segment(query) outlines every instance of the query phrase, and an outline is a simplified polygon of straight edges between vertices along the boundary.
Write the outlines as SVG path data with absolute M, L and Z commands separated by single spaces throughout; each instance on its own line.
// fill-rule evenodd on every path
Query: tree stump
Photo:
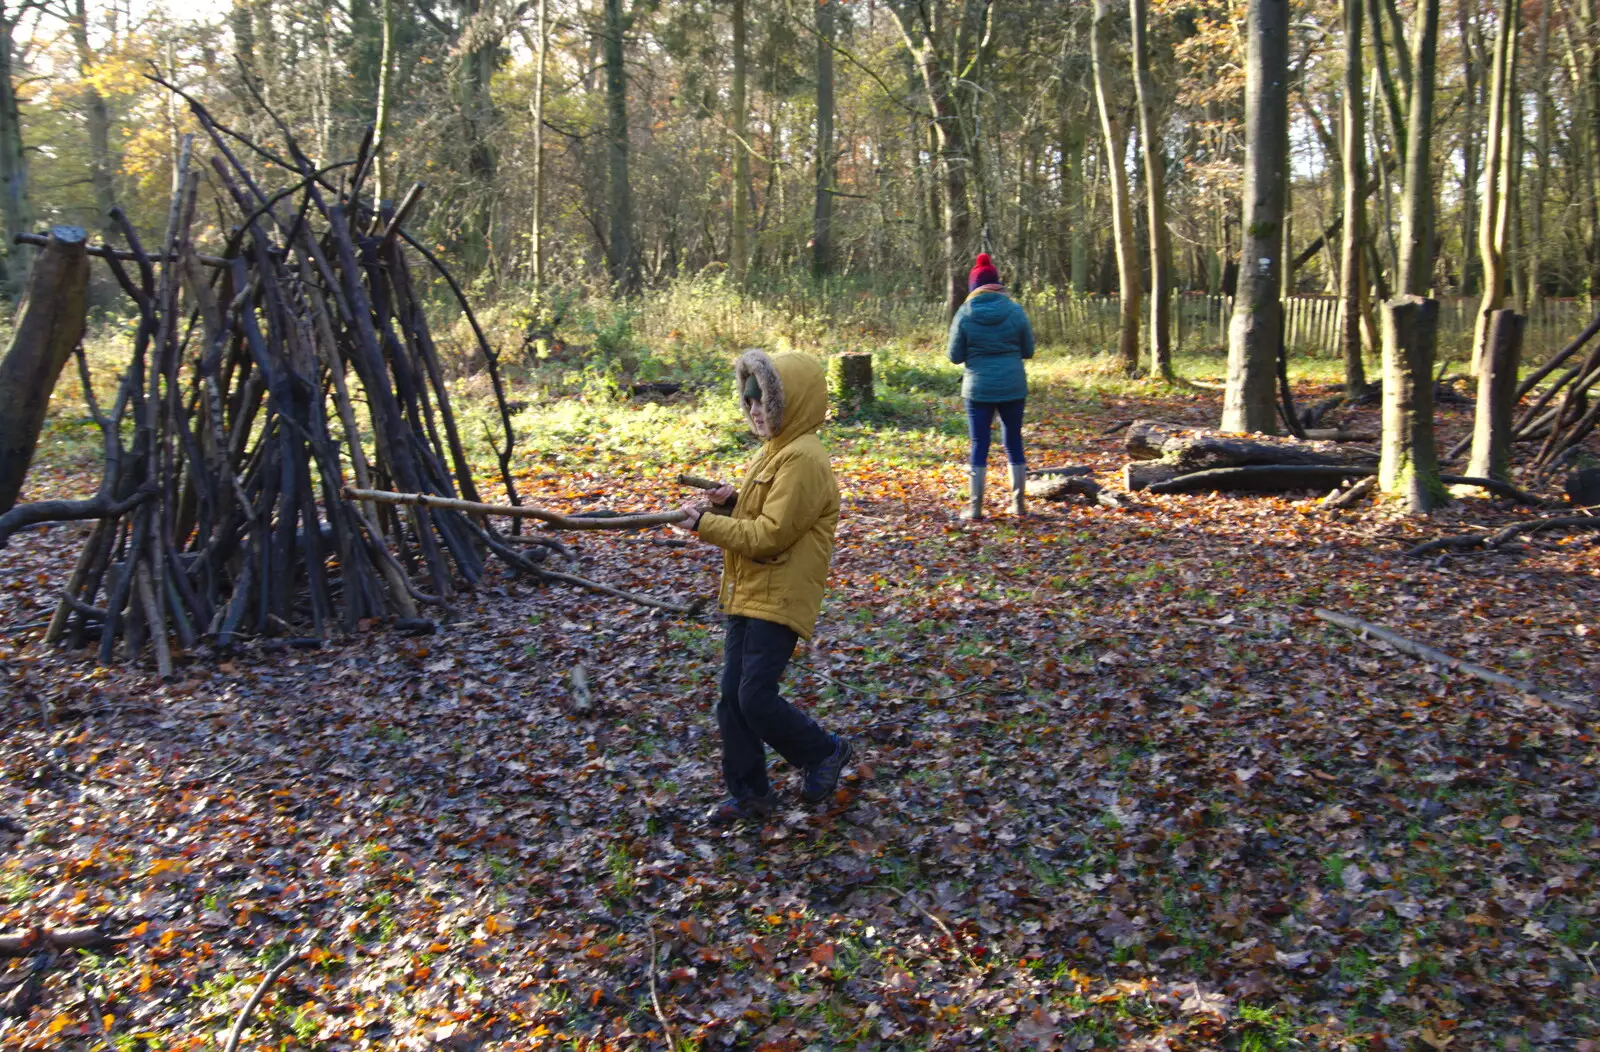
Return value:
M 874 383 L 871 353 L 862 352 L 848 352 L 836 356 L 832 362 L 832 378 L 835 397 L 839 403 L 852 409 L 857 409 L 874 401 Z
M 1403 294 L 1383 304 L 1383 346 L 1382 443 L 1378 486 L 1383 493 L 1400 498 L 1408 514 L 1425 514 L 1448 499 L 1440 475 L 1433 423 L 1434 411 L 1434 383 L 1432 374 L 1439 310 L 1438 300 Z
M 1486 351 L 1480 372 L 1471 457 L 1466 475 L 1507 481 L 1509 473 L 1511 431 L 1518 380 L 1518 367 L 1526 317 L 1511 310 L 1500 310 L 1493 313 L 1489 321 Z
M 64 366 L 83 336 L 86 322 L 86 294 L 89 275 L 86 232 L 80 227 L 56 226 L 34 262 L 18 312 L 12 341 L 0 366 L 0 514 L 12 508 L 20 492 L 46 416 L 53 389 Z

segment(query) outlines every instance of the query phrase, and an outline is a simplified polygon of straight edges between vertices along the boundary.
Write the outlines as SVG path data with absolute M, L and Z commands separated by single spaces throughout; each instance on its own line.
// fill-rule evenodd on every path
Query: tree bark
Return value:
M 1362 296 L 1365 288 L 1362 243 L 1365 236 L 1366 154 L 1363 88 L 1365 76 L 1362 68 L 1363 0 L 1344 0 L 1345 30 L 1345 63 L 1343 114 L 1343 128 L 1344 232 L 1341 256 L 1342 347 L 1345 361 L 1345 386 L 1347 397 L 1359 397 L 1367 392 L 1361 333 L 1363 310 Z
M 1434 207 L 1431 162 L 1439 0 L 1418 0 L 1415 15 L 1412 64 L 1414 79 L 1405 131 L 1407 141 L 1398 278 L 1399 294 L 1425 297 L 1430 293 L 1434 255 Z
M 1511 310 L 1495 311 L 1490 321 L 1488 350 L 1480 369 L 1472 448 L 1467 475 L 1509 481 L 1510 444 L 1521 348 L 1526 317 Z
M 1543 216 L 1548 179 L 1552 116 L 1551 110 L 1549 64 L 1550 4 L 1544 3 L 1541 7 L 1536 49 L 1537 61 L 1534 86 L 1536 113 L 1535 150 L 1532 190 L 1529 201 L 1529 228 L 1526 246 L 1526 311 L 1530 316 L 1541 297 L 1541 278 L 1544 233 Z
M 1512 167 L 1517 161 L 1511 154 L 1513 120 L 1510 108 L 1516 103 L 1514 70 L 1519 16 L 1518 0 L 1503 0 L 1494 56 L 1484 171 L 1483 211 L 1480 217 L 1479 248 L 1483 277 L 1482 299 L 1475 322 L 1472 366 L 1474 373 L 1481 368 L 1490 315 L 1499 310 L 1505 295 L 1508 218 L 1511 207 L 1509 188 Z
M 1130 197 L 1125 164 L 1126 137 L 1112 100 L 1109 76 L 1109 0 L 1095 0 L 1091 42 L 1091 55 L 1096 96 L 1104 142 L 1105 168 L 1109 183 L 1121 310 L 1119 324 L 1119 356 L 1127 373 L 1132 376 L 1138 372 L 1139 340 L 1140 267 L 1137 260 Z
M 1169 381 L 1172 377 L 1171 316 L 1172 291 L 1170 233 L 1168 228 L 1165 183 L 1165 154 L 1155 122 L 1155 88 L 1148 64 L 1148 0 L 1132 0 L 1132 61 L 1137 101 L 1140 139 L 1144 163 L 1151 279 L 1150 300 L 1150 376 Z
M 548 0 L 537 0 L 537 63 L 533 107 L 533 194 L 531 224 L 531 257 L 533 294 L 537 303 L 542 297 L 545 284 L 546 244 L 544 225 L 545 178 L 543 132 L 545 97 L 545 83 L 549 37 Z
M 1461 184 L 1461 230 L 1463 253 L 1460 294 L 1469 297 L 1479 293 L 1480 262 L 1470 248 L 1478 234 L 1478 152 L 1480 79 L 1474 42 L 1477 31 L 1477 0 L 1457 0 L 1458 33 L 1463 65 L 1464 89 L 1464 120 L 1462 126 L 1463 174 Z
M 609 178 L 608 205 L 610 216 L 607 252 L 612 285 L 618 293 L 627 296 L 635 295 L 641 288 L 639 257 L 634 239 L 633 205 L 629 172 L 629 138 L 626 94 L 627 80 L 624 64 L 624 34 L 626 27 L 621 0 L 605 0 L 604 49 L 608 114 L 607 147 Z
M 57 227 L 33 266 L 18 313 L 10 346 L 0 365 L 0 514 L 11 509 L 21 491 L 48 409 L 49 401 L 61 371 L 82 338 L 85 326 L 88 276 L 87 235 L 80 227 Z
M 78 60 L 79 76 L 84 97 L 84 112 L 90 147 L 90 174 L 101 230 L 109 234 L 113 225 L 109 217 L 110 211 L 116 204 L 113 181 L 114 166 L 111 158 L 109 142 L 110 118 L 107 104 L 92 80 L 95 53 L 88 38 L 86 0 L 76 0 L 73 19 L 70 27 Z
M 23 145 L 14 63 L 16 59 L 14 32 L 21 13 L 0 7 L 0 208 L 4 221 L 4 244 L 0 249 L 5 255 L 6 272 L 1 276 L 7 296 L 14 298 L 21 294 L 28 278 L 33 254 L 31 247 L 17 244 L 16 235 L 31 232 L 34 219 L 29 194 L 28 158 Z
M 816 6 L 817 30 L 816 68 L 817 72 L 816 104 L 815 189 L 811 251 L 811 269 L 814 277 L 823 278 L 831 272 L 833 264 L 832 235 L 832 221 L 834 181 L 833 169 L 834 81 L 833 64 L 834 6 L 831 0 L 819 0 Z
M 746 89 L 746 0 L 732 0 L 732 66 L 731 104 L 735 138 L 733 172 L 732 226 L 730 255 L 733 274 L 737 280 L 743 282 L 749 260 L 748 240 L 749 182 L 748 119 Z M 540 0 L 542 6 L 548 0 Z
M 380 19 L 380 55 L 372 148 L 374 179 L 374 200 L 381 203 L 392 189 L 393 174 L 390 170 L 386 154 L 388 129 L 391 108 L 394 22 L 393 0 L 382 0 Z
M 1379 482 L 1381 492 L 1399 498 L 1407 514 L 1426 514 L 1447 498 L 1439 473 L 1433 426 L 1433 364 L 1439 301 L 1411 295 L 1401 295 L 1383 305 L 1384 344 L 1383 419 Z M 1413 147 L 1424 146 L 1413 139 Z
M 1287 0 L 1249 0 L 1246 101 L 1246 156 L 1243 215 L 1244 225 L 1239 286 L 1230 327 L 1229 362 L 1222 428 L 1228 431 L 1273 433 L 1275 429 L 1274 383 L 1281 332 L 1280 274 L 1284 264 L 1280 254 L 1288 182 L 1288 34 L 1289 8 Z

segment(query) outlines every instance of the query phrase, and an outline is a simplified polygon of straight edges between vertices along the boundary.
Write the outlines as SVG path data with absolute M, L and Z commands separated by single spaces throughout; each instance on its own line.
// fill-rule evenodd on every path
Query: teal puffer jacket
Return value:
M 948 355 L 953 363 L 966 365 L 961 396 L 973 402 L 1003 402 L 1024 399 L 1028 391 L 1023 360 L 1031 358 L 1034 352 L 1033 332 L 1025 310 L 1002 292 L 984 292 L 971 297 L 956 313 L 949 330 Z

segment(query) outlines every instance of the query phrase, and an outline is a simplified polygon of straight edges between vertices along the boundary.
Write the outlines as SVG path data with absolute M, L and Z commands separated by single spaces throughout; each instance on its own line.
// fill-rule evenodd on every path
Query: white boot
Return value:
M 961 512 L 961 519 L 969 521 L 979 521 L 984 518 L 983 505 L 987 471 L 986 467 L 973 467 L 969 469 L 969 506 Z
M 1025 488 L 1028 475 L 1028 468 L 1024 465 L 1010 465 L 1009 469 L 1011 489 L 1010 511 L 1015 517 L 1025 517 L 1027 513 Z

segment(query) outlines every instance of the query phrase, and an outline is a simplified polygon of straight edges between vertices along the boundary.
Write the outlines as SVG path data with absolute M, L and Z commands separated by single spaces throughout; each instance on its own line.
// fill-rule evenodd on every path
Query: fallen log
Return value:
M 1125 491 L 1132 492 L 1142 491 L 1157 483 L 1173 479 L 1185 473 L 1183 469 L 1177 466 L 1159 461 L 1135 461 L 1126 464 L 1123 470 Z
M 1029 478 L 1025 485 L 1025 493 L 1032 498 L 1050 501 L 1064 501 L 1073 496 L 1083 496 L 1089 504 L 1098 503 L 1103 488 L 1091 479 L 1082 475 L 1051 474 Z
M 1358 481 L 1348 489 L 1333 491 L 1320 502 L 1320 506 L 1326 510 L 1339 510 L 1350 506 L 1369 496 L 1376 487 L 1377 481 L 1375 474 Z
M 1340 466 L 1291 464 L 1266 464 L 1212 469 L 1183 473 L 1169 479 L 1149 484 L 1148 492 L 1159 494 L 1203 492 L 1279 492 L 1320 487 L 1352 478 L 1365 478 L 1375 474 L 1375 468 L 1361 465 Z M 1505 482 L 1472 476 L 1440 475 L 1441 482 L 1451 486 L 1474 486 L 1526 505 L 1541 505 L 1545 503 Z
M 1359 634 L 1366 638 L 1382 640 L 1396 650 L 1422 660 L 1473 676 L 1481 680 L 1525 694 L 1532 695 L 1567 711 L 1581 714 L 1587 712 L 1587 707 L 1540 688 L 1530 681 L 1515 678 L 1474 663 L 1468 662 L 1407 638 L 1384 627 L 1347 615 L 1316 607 L 1312 612 L 1320 619 Z
M 1361 478 L 1376 474 L 1373 467 L 1290 464 L 1266 464 L 1213 469 L 1191 472 L 1148 486 L 1148 491 L 1154 494 L 1171 494 L 1232 491 L 1271 492 L 1319 488 L 1351 478 Z
M 1600 516 L 1559 516 L 1514 523 L 1495 532 L 1445 537 L 1417 544 L 1405 552 L 1407 556 L 1418 557 L 1435 551 L 1447 549 L 1469 549 L 1479 547 L 1498 548 L 1521 534 L 1557 528 L 1588 529 L 1600 529 Z
M 1133 460 L 1160 460 L 1188 471 L 1257 465 L 1284 465 L 1293 464 L 1335 466 L 1376 463 L 1376 453 L 1328 441 L 1315 441 L 1260 435 L 1247 436 L 1206 429 L 1191 429 L 1155 421 L 1137 421 L 1129 429 L 1124 446 Z

